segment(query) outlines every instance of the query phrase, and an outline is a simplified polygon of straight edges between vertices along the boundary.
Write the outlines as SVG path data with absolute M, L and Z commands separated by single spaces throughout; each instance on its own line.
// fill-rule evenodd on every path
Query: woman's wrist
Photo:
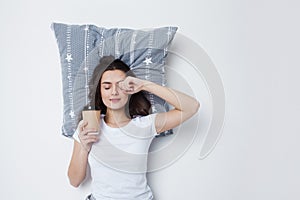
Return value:
M 81 146 L 80 153 L 81 155 L 85 155 L 89 154 L 90 150 L 91 149 L 86 149 L 88 148 L 82 145 Z
M 141 90 L 147 91 L 151 90 L 151 86 L 155 85 L 156 84 L 150 81 L 144 80 L 143 81 L 143 82 Z

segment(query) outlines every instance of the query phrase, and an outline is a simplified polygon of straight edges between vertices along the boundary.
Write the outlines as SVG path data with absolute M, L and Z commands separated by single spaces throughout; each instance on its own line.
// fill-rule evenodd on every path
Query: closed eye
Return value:
M 102 84 L 104 89 L 106 90 L 110 89 L 111 83 L 109 82 L 103 82 Z

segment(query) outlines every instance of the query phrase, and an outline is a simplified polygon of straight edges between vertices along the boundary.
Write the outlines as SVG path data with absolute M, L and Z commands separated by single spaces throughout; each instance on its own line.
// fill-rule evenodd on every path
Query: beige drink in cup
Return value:
M 82 113 L 83 120 L 88 122 L 87 126 L 85 128 L 89 129 L 93 129 L 97 131 L 96 132 L 90 133 L 88 134 L 98 134 L 99 132 L 100 116 L 100 110 L 83 110 Z

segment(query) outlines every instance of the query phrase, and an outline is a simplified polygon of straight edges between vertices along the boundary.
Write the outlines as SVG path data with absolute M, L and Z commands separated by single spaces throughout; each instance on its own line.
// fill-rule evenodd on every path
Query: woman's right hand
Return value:
M 97 131 L 94 129 L 89 129 L 85 127 L 88 125 L 88 122 L 82 120 L 81 122 L 80 120 L 78 127 L 79 125 L 79 134 L 78 136 L 81 144 L 84 149 L 88 152 L 90 152 L 92 145 L 99 140 L 99 134 L 95 134 Z M 94 134 L 91 134 L 92 133 Z

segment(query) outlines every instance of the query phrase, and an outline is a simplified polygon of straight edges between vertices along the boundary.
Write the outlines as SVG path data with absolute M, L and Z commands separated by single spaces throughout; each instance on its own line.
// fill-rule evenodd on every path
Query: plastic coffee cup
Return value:
M 98 134 L 99 130 L 100 120 L 100 110 L 83 110 L 82 113 L 83 121 L 87 121 L 88 123 L 86 127 L 84 128 L 90 129 L 94 129 L 95 131 L 96 132 L 90 133 L 88 134 Z

